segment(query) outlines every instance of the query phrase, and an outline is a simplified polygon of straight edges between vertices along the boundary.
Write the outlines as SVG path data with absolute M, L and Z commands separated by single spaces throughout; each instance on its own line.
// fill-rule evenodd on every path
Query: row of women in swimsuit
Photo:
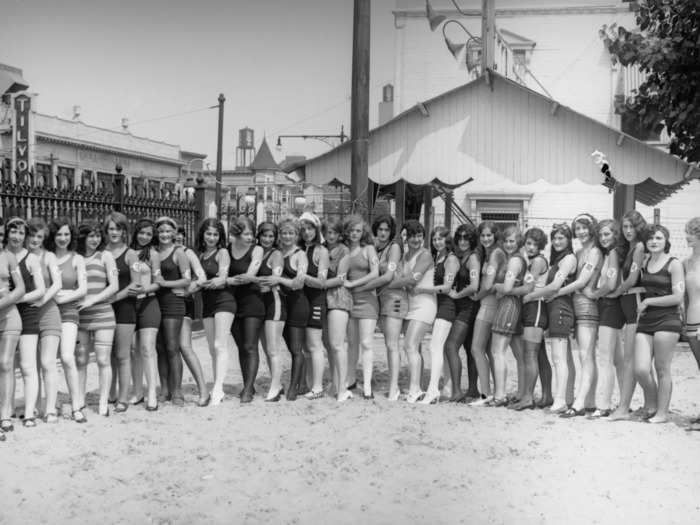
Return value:
M 549 240 L 541 229 L 499 228 L 490 222 L 460 225 L 453 236 L 443 227 L 433 229 L 426 250 L 424 229 L 418 221 L 406 221 L 399 236 L 392 216 L 377 217 L 370 229 L 360 217 L 322 223 L 313 213 L 257 227 L 244 216 L 233 221 L 227 241 L 223 224 L 211 218 L 201 223 L 194 250 L 184 247 L 184 231 L 170 218 L 138 220 L 131 234 L 126 216 L 112 212 L 101 225 L 87 221 L 76 229 L 68 220 L 12 219 L 0 227 L 5 249 L 0 252 L 0 432 L 12 429 L 15 354 L 17 347 L 25 391 L 24 424 L 32 427 L 39 411 L 47 422 L 56 422 L 57 354 L 61 358 L 75 421 L 84 422 L 87 357 L 94 349 L 99 373 L 99 414 L 108 416 L 110 400 L 116 412 L 126 411 L 130 403 L 144 402 L 147 410 L 158 410 L 157 383 L 161 386 L 161 398 L 183 405 L 182 382 L 183 357 L 198 385 L 200 406 L 220 404 L 224 397 L 223 382 L 228 368 L 229 334 L 235 339 L 243 380 L 241 403 L 253 400 L 259 363 L 258 344 L 262 343 L 272 380 L 265 401 L 278 401 L 282 395 L 282 340 L 293 357 L 286 399 L 322 397 L 326 351 L 331 371 L 330 391 L 342 402 L 352 397 L 357 384 L 355 373 L 361 355 L 363 397 L 372 398 L 373 336 L 379 320 L 388 352 L 389 381 L 388 400 L 399 400 L 400 337 L 403 332 L 409 371 L 408 402 L 434 403 L 444 396 L 452 401 L 523 409 L 535 406 L 533 391 L 539 375 L 542 386 L 541 404 L 566 417 L 582 415 L 596 407 L 592 415 L 626 419 L 636 380 L 645 390 L 644 416 L 654 422 L 667 420 L 671 390 L 670 361 L 682 327 L 679 305 L 687 298 L 687 333 L 696 356 L 700 356 L 697 331 L 700 321 L 700 284 L 695 266 L 700 252 L 700 218 L 689 221 L 686 232 L 694 254 L 682 264 L 669 255 L 669 232 L 660 225 L 648 226 L 640 214 L 632 211 L 619 223 L 581 214 L 570 224 L 553 224 L 549 259 L 542 254 Z M 214 382 L 210 392 L 190 339 L 196 294 L 202 294 L 202 316 L 211 354 Z M 506 398 L 506 351 L 510 345 L 517 362 L 518 392 L 513 401 Z M 430 382 L 423 391 L 421 341 L 432 326 Z M 573 391 L 574 368 L 570 337 L 575 330 L 581 375 L 577 392 Z M 620 405 L 612 413 L 611 398 L 616 374 L 621 388 Z M 468 388 L 463 391 L 460 347 L 466 348 Z M 550 340 L 555 382 L 544 346 L 544 337 Z M 40 374 L 44 381 L 45 404 L 38 412 Z M 573 252 L 574 235 L 581 248 Z

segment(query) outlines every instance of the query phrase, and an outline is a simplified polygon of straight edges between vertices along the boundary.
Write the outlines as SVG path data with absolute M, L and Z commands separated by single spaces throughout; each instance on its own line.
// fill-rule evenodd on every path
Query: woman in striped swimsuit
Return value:
M 12 253 L 5 249 L 5 223 L 0 217 L 0 441 L 5 441 L 5 433 L 15 430 L 11 420 L 13 402 L 15 390 L 14 375 L 14 358 L 20 336 L 22 324 L 19 314 L 15 305 L 25 293 L 24 282 L 15 257 Z
M 77 252 L 85 258 L 87 281 L 87 294 L 78 307 L 79 315 L 79 337 L 81 344 L 76 354 L 76 358 L 79 376 L 79 392 L 80 406 L 85 407 L 85 401 L 88 359 L 90 351 L 94 350 L 99 373 L 99 398 L 98 415 L 109 416 L 108 399 L 112 376 L 110 357 L 116 325 L 114 313 L 110 302 L 118 288 L 118 276 L 115 262 L 111 253 L 102 249 L 103 242 L 101 230 L 96 222 L 88 222 L 80 225 L 78 232 Z
M 505 406 L 508 402 L 506 395 L 507 370 L 506 353 L 509 344 L 516 359 L 518 383 L 517 402 L 525 397 L 524 358 L 523 342 L 521 337 L 522 331 L 521 313 L 522 309 L 522 296 L 526 293 L 528 286 L 523 286 L 527 265 L 525 259 L 520 251 L 523 244 L 523 235 L 517 226 L 510 226 L 504 229 L 502 247 L 508 259 L 497 273 L 493 289 L 498 300 L 496 312 L 494 316 L 492 328 L 491 353 L 494 365 L 494 399 L 491 405 L 496 407 Z
M 78 423 L 83 423 L 87 421 L 85 415 L 81 409 L 82 405 L 78 394 L 79 390 L 79 382 L 75 354 L 78 335 L 78 325 L 79 321 L 78 304 L 85 296 L 87 292 L 87 278 L 84 258 L 75 252 L 77 241 L 77 234 L 71 223 L 66 218 L 58 218 L 49 225 L 49 234 L 46 241 L 47 249 L 55 254 L 61 275 L 62 289 L 57 292 L 55 298 L 61 317 L 61 334 L 60 349 L 61 361 L 72 404 L 72 419 Z
M 644 242 L 646 238 L 647 224 L 645 220 L 639 212 L 634 209 L 624 214 L 622 221 L 622 237 L 620 258 L 621 264 L 621 277 L 622 281 L 616 292 L 620 295 L 620 302 L 624 318 L 622 356 L 616 355 L 616 368 L 618 383 L 620 390 L 620 401 L 617 408 L 613 411 L 608 421 L 628 420 L 630 416 L 629 411 L 636 384 L 634 368 L 635 341 L 638 318 L 637 309 L 642 300 L 644 289 L 639 284 L 639 278 L 645 255 Z M 648 400 L 645 399 L 643 412 L 648 411 Z
M 56 364 L 61 334 L 61 316 L 54 299 L 58 291 L 62 289 L 61 274 L 54 253 L 44 249 L 44 241 L 48 234 L 48 227 L 42 219 L 35 218 L 28 220 L 28 231 L 27 248 L 38 258 L 43 274 L 44 281 L 47 287 L 44 295 L 34 303 L 38 308 L 39 322 L 39 360 L 45 387 L 44 421 L 48 423 L 57 423 L 56 405 L 58 390 L 58 375 Z
M 21 333 L 19 343 L 20 366 L 24 382 L 25 404 L 24 425 L 28 427 L 36 427 L 35 414 L 35 409 L 39 391 L 39 378 L 37 366 L 37 350 L 39 342 L 39 309 L 35 304 L 45 293 L 45 284 L 38 257 L 31 253 L 24 247 L 28 229 L 25 220 L 18 218 L 13 218 L 8 221 L 6 228 L 6 247 L 16 257 L 25 287 L 25 293 L 17 302 L 17 308 L 22 321 Z
M 131 292 L 139 276 L 133 271 L 133 265 L 137 260 L 136 252 L 128 247 L 129 233 L 129 223 L 126 216 L 118 212 L 112 212 L 106 218 L 103 224 L 103 235 L 107 242 L 105 249 L 111 253 L 114 258 L 118 273 L 118 290 L 113 299 L 112 307 L 115 313 L 116 326 L 113 350 L 111 360 L 113 371 L 112 387 L 110 392 L 111 402 L 115 402 L 115 412 L 120 413 L 128 410 L 129 394 L 131 383 L 131 347 L 136 324 L 136 316 L 135 297 Z
M 202 283 L 203 321 L 210 354 L 212 359 L 214 382 L 211 393 L 212 404 L 218 403 L 224 396 L 223 386 L 228 367 L 228 340 L 236 311 L 236 302 L 232 291 L 226 284 L 230 263 L 230 257 L 226 248 L 226 235 L 224 227 L 220 221 L 210 218 L 203 221 L 200 227 L 197 239 L 197 245 L 201 265 L 207 280 Z
M 639 319 L 635 344 L 635 374 L 645 393 L 645 398 L 649 404 L 647 411 L 642 417 L 651 423 L 665 423 L 669 416 L 669 408 L 672 390 L 671 364 L 675 348 L 682 330 L 680 307 L 684 299 L 684 271 L 681 262 L 669 255 L 671 244 L 669 240 L 669 231 L 661 225 L 652 225 L 649 230 L 646 245 L 649 256 L 641 272 L 640 283 L 645 289 L 645 296 L 638 308 Z M 652 361 L 659 384 L 652 373 Z
M 321 223 L 319 218 L 314 214 L 306 212 L 300 216 L 301 234 L 300 244 L 305 248 L 308 262 L 308 269 L 305 278 L 304 292 L 309 303 L 310 315 L 306 329 L 306 381 L 310 391 L 304 396 L 308 399 L 317 399 L 323 396 L 323 389 L 324 355 L 326 351 L 323 339 L 323 320 L 327 317 L 326 298 L 325 290 L 329 264 L 329 252 L 323 244 L 324 240 L 321 231 Z
M 329 362 L 335 395 L 338 402 L 344 402 L 353 397 L 352 392 L 347 389 L 347 328 L 353 304 L 351 292 L 343 284 L 347 274 L 349 263 L 349 248 L 342 242 L 343 224 L 340 220 L 329 219 L 325 224 L 324 234 L 329 255 L 329 272 L 326 284 L 327 289 L 326 298 L 328 310 L 328 327 L 327 332 L 329 355 Z
M 700 369 L 700 217 L 694 217 L 685 226 L 686 239 L 688 246 L 693 252 L 683 263 L 685 274 L 686 312 L 685 325 L 684 329 L 689 345 Z M 687 430 L 700 431 L 700 417 L 693 419 Z
M 595 280 L 602 264 L 603 257 L 598 244 L 597 229 L 597 220 L 592 216 L 585 213 L 577 216 L 572 222 L 571 228 L 582 247 L 576 252 L 577 264 L 577 272 L 574 281 L 562 287 L 557 293 L 561 296 L 572 294 L 576 329 L 576 337 L 578 349 L 576 354 L 580 363 L 581 376 L 573 404 L 561 417 L 566 418 L 584 416 L 587 410 L 590 412 L 594 411 L 597 372 L 595 358 L 595 352 L 599 321 L 599 314 L 597 301 L 591 300 L 583 293 L 583 289 Z
M 406 291 L 400 288 L 390 288 L 388 285 L 400 271 L 400 265 L 403 254 L 402 243 L 396 241 L 396 224 L 394 218 L 389 215 L 382 215 L 375 220 L 372 225 L 372 231 L 375 237 L 375 246 L 379 259 L 379 277 L 369 283 L 370 289 L 377 289 L 380 307 L 380 323 L 386 345 L 389 376 L 389 389 L 387 395 L 388 400 L 397 401 L 400 394 L 398 383 L 400 365 L 399 342 L 405 316 L 408 310 L 408 297 Z
M 130 295 L 135 298 L 136 320 L 136 349 L 132 356 L 132 380 L 134 384 L 134 394 L 133 403 L 137 404 L 145 400 L 145 407 L 147 411 L 154 411 L 158 409 L 157 391 L 158 373 L 156 342 L 161 319 L 160 307 L 156 295 L 159 286 L 156 281 L 160 273 L 160 261 L 157 251 L 153 245 L 153 241 L 155 233 L 155 223 L 149 219 L 140 219 L 135 225 L 130 248 L 136 253 L 137 259 L 132 265 L 132 270 L 137 277 L 137 283 L 130 287 Z M 143 396 L 143 378 L 145 374 L 147 393 Z
M 262 283 L 270 276 L 281 276 L 283 268 L 283 260 L 281 252 L 276 248 L 278 234 L 276 224 L 269 222 L 264 222 L 259 225 L 257 235 L 258 244 L 263 248 L 263 254 L 257 280 L 265 307 L 265 316 L 264 327 L 261 339 L 266 356 L 270 373 L 270 385 L 265 401 L 270 402 L 278 402 L 284 392 L 281 383 L 281 377 L 283 369 L 281 360 L 282 336 L 287 315 L 284 298 L 278 285 L 268 286 Z

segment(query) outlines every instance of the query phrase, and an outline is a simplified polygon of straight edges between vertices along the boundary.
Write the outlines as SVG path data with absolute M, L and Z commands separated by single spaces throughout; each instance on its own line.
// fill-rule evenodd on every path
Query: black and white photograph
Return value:
M 700 0 L 0 0 L 0 524 L 310 524 L 369 525 L 698 523 L 700 510 Z

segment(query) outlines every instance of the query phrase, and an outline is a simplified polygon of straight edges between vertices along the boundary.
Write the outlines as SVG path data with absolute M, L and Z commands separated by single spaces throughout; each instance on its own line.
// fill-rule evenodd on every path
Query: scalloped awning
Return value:
M 528 184 L 542 179 L 553 184 L 563 184 L 576 180 L 596 185 L 604 183 L 604 177 L 591 154 L 595 151 L 604 153 L 616 180 L 623 184 L 636 185 L 650 179 L 659 185 L 673 185 L 677 188 L 697 173 L 694 167 L 680 159 L 575 111 L 523 86 L 490 71 L 477 79 L 408 110 L 370 132 L 369 153 L 369 179 L 381 185 L 391 184 L 401 179 L 414 184 L 426 184 L 436 179 L 448 185 L 460 184 L 472 177 L 488 177 L 490 173 L 504 176 L 519 184 Z M 298 168 L 307 182 L 322 185 L 334 178 L 350 184 L 350 141 L 324 154 L 306 161 Z

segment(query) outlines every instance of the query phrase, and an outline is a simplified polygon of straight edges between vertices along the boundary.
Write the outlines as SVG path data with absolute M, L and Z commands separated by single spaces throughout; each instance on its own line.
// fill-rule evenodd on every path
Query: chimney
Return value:
M 378 120 L 378 124 L 382 125 L 393 118 L 394 114 L 394 88 L 392 84 L 386 84 L 382 89 L 382 101 L 379 105 Z
M 124 116 L 121 120 L 121 124 L 123 131 L 128 133 L 129 131 L 129 119 L 125 117 Z
M 72 119 L 77 122 L 80 118 L 81 112 L 81 106 L 77 105 L 74 105 L 73 108 L 73 115 Z

